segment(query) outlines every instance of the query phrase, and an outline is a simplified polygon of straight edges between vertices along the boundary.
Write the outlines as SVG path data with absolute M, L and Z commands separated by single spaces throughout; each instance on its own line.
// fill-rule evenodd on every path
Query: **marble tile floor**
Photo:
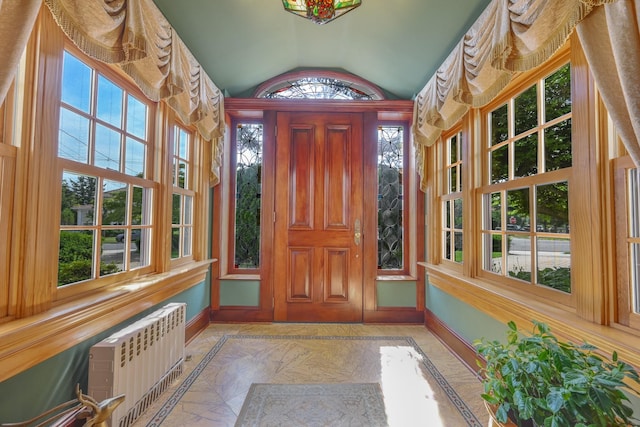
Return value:
M 251 383 L 341 383 L 378 382 L 382 387 L 389 426 L 422 426 L 447 427 L 487 425 L 488 417 L 480 396 L 482 386 L 477 376 L 464 365 L 432 334 L 424 326 L 416 325 L 309 324 L 274 323 L 254 323 L 250 324 L 211 324 L 187 345 L 185 371 L 132 426 L 158 425 L 151 422 L 175 391 L 214 346 L 226 335 L 241 338 L 224 340 L 222 346 L 162 422 L 161 426 L 234 426 Z M 411 337 L 472 413 L 471 418 L 463 417 L 432 376 L 426 371 L 419 355 L 403 341 L 384 340 L 384 337 Z M 346 337 L 335 339 L 322 339 L 322 337 Z M 353 339 L 347 337 L 370 337 L 362 339 Z M 294 337 L 314 337 L 301 340 Z

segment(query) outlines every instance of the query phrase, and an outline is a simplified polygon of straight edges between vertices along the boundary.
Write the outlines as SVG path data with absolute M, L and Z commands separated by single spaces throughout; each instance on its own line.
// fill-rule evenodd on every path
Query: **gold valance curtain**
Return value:
M 10 0 L 0 0 L 0 58 L 3 58 L 0 62 L 0 105 L 4 100 L 8 89 L 14 77 L 17 66 L 28 39 L 30 35 L 41 4 L 41 0 L 24 0 L 20 1 Z
M 565 42 L 577 24 L 595 8 L 615 0 L 493 0 L 469 30 L 417 96 L 414 105 L 413 132 L 417 156 L 418 172 L 424 173 L 420 166 L 424 164 L 423 156 L 425 152 L 419 145 L 430 146 L 439 138 L 441 133 L 452 126 L 471 108 L 479 107 L 487 103 L 507 85 L 515 73 L 531 69 L 543 63 Z M 637 57 L 639 51 L 636 45 L 633 55 Z
M 607 4 L 596 9 L 577 26 L 577 32 L 604 102 L 616 126 L 617 130 L 636 166 L 640 167 L 640 0 L 619 0 L 614 3 Z
M 211 171 L 214 185 L 219 180 L 218 171 L 224 125 L 223 96 L 155 5 L 152 0 L 44 0 L 57 22 L 70 39 L 87 55 L 104 62 L 117 65 L 135 81 L 147 97 L 154 101 L 164 101 L 171 106 L 185 124 L 194 125 L 203 138 L 213 142 Z M 43 0 L 0 0 L 0 52 L 4 61 L 0 68 L 0 95 L 3 99 L 15 72 L 16 66 Z

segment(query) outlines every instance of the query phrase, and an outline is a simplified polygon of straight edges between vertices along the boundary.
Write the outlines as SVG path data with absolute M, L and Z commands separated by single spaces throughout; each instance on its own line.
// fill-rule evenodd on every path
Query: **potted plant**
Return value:
M 519 426 L 543 426 L 548 427 L 579 426 L 622 426 L 637 425 L 628 397 L 622 391 L 630 388 L 625 381 L 640 382 L 637 371 L 630 365 L 618 359 L 616 351 L 609 360 L 596 353 L 597 348 L 586 343 L 579 345 L 558 340 L 546 324 L 534 320 L 533 333 L 527 336 L 520 334 L 515 322 L 508 322 L 507 343 L 482 339 L 474 341 L 474 345 L 486 361 L 486 365 L 478 361 L 483 376 L 484 392 L 481 396 L 499 423 L 506 424 L 509 419 Z

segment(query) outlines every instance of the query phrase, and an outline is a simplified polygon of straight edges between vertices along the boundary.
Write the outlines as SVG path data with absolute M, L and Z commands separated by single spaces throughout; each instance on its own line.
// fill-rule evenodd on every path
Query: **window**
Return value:
M 442 239 L 443 259 L 457 263 L 462 263 L 463 259 L 463 222 L 462 215 L 463 211 L 462 190 L 462 176 L 461 143 L 462 133 L 458 132 L 453 135 L 445 139 L 444 150 L 444 171 L 442 205 L 443 230 Z
M 378 265 L 379 273 L 404 270 L 406 261 L 407 248 L 403 237 L 405 220 L 404 196 L 406 192 L 403 176 L 404 167 L 405 137 L 405 126 L 385 125 L 378 126 L 378 251 Z
M 195 193 L 193 189 L 193 135 L 185 129 L 179 126 L 173 126 L 172 178 L 172 208 L 171 259 L 185 258 L 192 256 L 193 244 L 193 213 Z
M 234 196 L 231 205 L 233 222 L 232 231 L 233 253 L 229 260 L 233 262 L 229 267 L 229 272 L 255 272 L 260 266 L 260 228 L 262 185 L 262 177 L 263 125 L 259 123 L 238 123 L 235 127 L 234 147 L 232 153 L 231 166 L 235 165 L 231 186 L 234 190 Z
M 487 272 L 543 289 L 553 289 L 566 294 L 571 294 L 571 262 L 569 209 L 568 204 L 572 161 L 571 108 L 571 80 L 570 65 L 566 64 L 544 78 L 532 81 L 525 89 L 509 99 L 499 99 L 482 114 L 485 142 L 483 151 L 486 163 L 485 184 L 481 189 L 482 205 L 482 267 Z
M 13 108 L 12 102 L 14 89 L 12 84 L 4 101 L 0 106 L 0 233 L 3 237 L 0 241 L 0 273 L 0 319 L 9 315 L 10 275 L 9 267 L 11 250 L 11 219 L 14 201 L 15 175 L 17 149 L 12 143 L 10 130 L 13 128 L 11 124 Z
M 58 285 L 62 286 L 104 277 L 150 266 L 152 207 L 154 182 L 150 180 L 151 145 L 149 139 L 151 108 L 145 98 L 136 91 L 102 72 L 65 50 L 63 60 L 63 66 L 58 145 L 58 163 L 60 168 L 61 184 Z
M 618 323 L 640 329 L 640 173 L 628 156 L 614 160 L 614 171 L 615 209 L 621 213 L 616 213 L 617 246 L 616 251 L 618 291 Z
M 344 100 L 380 100 L 385 99 L 383 92 L 373 84 L 352 74 L 320 70 L 311 70 L 288 73 L 278 76 L 265 82 L 259 86 L 255 93 L 255 98 L 287 99 Z

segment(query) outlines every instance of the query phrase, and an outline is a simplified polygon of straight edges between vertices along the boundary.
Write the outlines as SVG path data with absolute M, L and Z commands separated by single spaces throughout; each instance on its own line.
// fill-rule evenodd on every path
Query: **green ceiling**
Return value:
M 341 70 L 355 74 L 377 85 L 393 97 L 410 100 L 421 89 L 491 0 L 363 0 L 360 7 L 328 24 L 319 25 L 284 11 L 281 0 L 154 0 L 163 13 L 217 86 L 231 97 L 251 97 L 254 89 L 264 81 L 291 70 L 314 68 Z

